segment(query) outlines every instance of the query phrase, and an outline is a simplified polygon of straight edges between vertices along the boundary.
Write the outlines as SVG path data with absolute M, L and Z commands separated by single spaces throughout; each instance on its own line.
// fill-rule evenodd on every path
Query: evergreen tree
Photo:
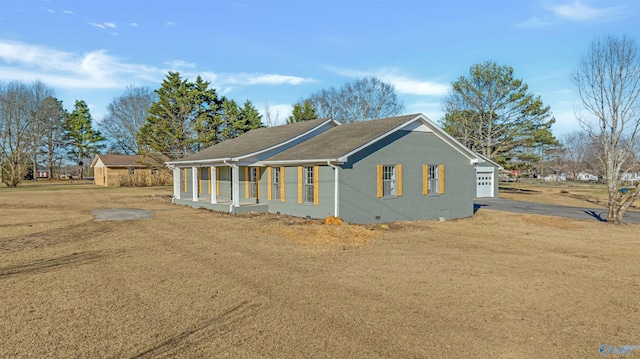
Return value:
M 65 135 L 70 149 L 69 154 L 72 158 L 77 159 L 79 170 L 79 178 L 83 179 L 83 160 L 89 156 L 98 153 L 103 146 L 101 142 L 106 139 L 98 131 L 93 129 L 92 124 L 92 120 L 90 112 L 85 102 L 78 99 L 75 103 L 75 108 L 67 118 L 65 125 Z
M 222 102 L 217 96 L 215 89 L 209 88 L 210 83 L 203 80 L 199 75 L 194 83 L 181 78 L 179 72 L 169 72 L 159 89 L 155 91 L 158 96 L 158 100 L 152 104 L 146 122 L 139 130 L 138 139 L 140 144 L 147 154 L 161 155 L 165 159 L 175 159 L 187 156 L 203 148 L 221 141 L 222 123 L 220 109 Z
M 513 68 L 506 66 L 499 66 L 493 62 L 488 61 L 481 64 L 476 64 L 470 68 L 469 76 L 463 76 L 453 82 L 450 94 L 443 102 L 446 114 L 442 122 L 443 128 L 466 146 L 492 160 L 505 164 L 504 160 L 512 155 L 510 152 L 533 143 L 536 129 L 549 128 L 554 121 L 551 115 L 550 107 L 544 105 L 540 97 L 528 92 L 528 85 L 513 76 Z
M 292 114 L 287 118 L 287 123 L 292 123 L 310 120 L 318 118 L 316 110 L 311 101 L 306 100 L 294 104 Z

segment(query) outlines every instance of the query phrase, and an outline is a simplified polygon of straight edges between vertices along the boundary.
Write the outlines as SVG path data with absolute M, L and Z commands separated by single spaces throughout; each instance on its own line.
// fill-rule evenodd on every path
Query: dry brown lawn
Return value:
M 507 199 L 570 206 L 582 207 L 586 205 L 606 207 L 608 199 L 606 185 L 600 184 L 564 182 L 556 183 L 551 182 L 549 183 L 501 183 L 500 188 L 499 197 Z M 636 203 L 629 209 L 634 210 L 640 209 L 640 203 Z
M 443 222 L 406 222 L 390 224 L 386 230 L 378 226 L 327 226 L 301 219 L 271 215 L 231 215 L 170 204 L 170 188 L 99 188 L 89 185 L 38 185 L 14 189 L 0 188 L 0 358 L 76 357 L 81 358 L 261 358 L 597 358 L 600 345 L 640 345 L 640 225 L 613 226 L 596 222 L 480 210 L 473 218 Z M 140 208 L 154 211 L 155 219 L 117 222 L 96 222 L 89 211 L 110 208 Z M 637 351 L 627 357 L 640 357 Z

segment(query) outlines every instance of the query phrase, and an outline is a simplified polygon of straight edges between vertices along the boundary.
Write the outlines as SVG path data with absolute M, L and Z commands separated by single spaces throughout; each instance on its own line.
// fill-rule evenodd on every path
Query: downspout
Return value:
M 235 203 L 234 202 L 234 196 L 231 196 L 231 203 L 229 209 L 229 213 L 233 213 L 233 208 Z M 236 165 L 229 164 L 227 161 L 228 160 L 223 160 L 223 163 L 229 167 L 232 168 Z M 239 189 L 235 188 L 234 187 L 233 191 L 237 191 Z M 231 186 L 233 186 L 233 182 L 232 181 Z
M 334 172 L 334 217 L 339 217 L 339 177 L 338 166 L 333 165 L 330 161 L 327 161 L 327 165 L 333 168 Z

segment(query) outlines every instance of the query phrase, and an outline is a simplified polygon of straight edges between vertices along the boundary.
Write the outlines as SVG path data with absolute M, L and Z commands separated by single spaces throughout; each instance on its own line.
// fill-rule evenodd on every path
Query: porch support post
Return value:
M 238 165 L 234 165 L 232 166 L 233 176 L 232 188 L 233 190 L 233 206 L 235 207 L 239 207 L 240 205 L 240 188 L 239 173 L 240 175 L 239 167 Z
M 209 181 L 210 181 L 211 195 L 211 201 L 212 205 L 217 203 L 216 182 L 217 181 L 216 174 L 216 166 L 212 166 L 211 165 L 210 170 L 211 175 Z
M 193 168 L 192 166 L 192 200 L 195 202 L 199 201 L 198 200 L 198 168 L 194 166 Z
M 176 167 L 174 168 L 173 169 L 173 182 L 174 198 L 176 199 L 180 199 L 180 191 L 181 187 L 180 178 L 180 173 L 181 169 Z

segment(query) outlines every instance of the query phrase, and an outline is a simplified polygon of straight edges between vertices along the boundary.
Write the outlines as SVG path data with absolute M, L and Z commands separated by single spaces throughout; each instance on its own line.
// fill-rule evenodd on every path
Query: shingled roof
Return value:
M 316 119 L 307 121 L 273 127 L 260 128 L 249 131 L 236 138 L 225 141 L 207 148 L 197 153 L 168 163 L 174 163 L 222 159 L 235 158 L 245 156 L 262 151 L 286 142 L 304 134 L 332 120 L 328 119 Z
M 322 159 L 336 159 L 343 156 L 402 125 L 421 115 L 419 114 L 412 114 L 397 117 L 346 124 L 328 130 L 291 148 L 277 154 L 265 160 L 266 162 L 275 161 L 315 160 Z
M 92 166 L 94 166 L 98 157 L 106 167 L 145 167 L 145 164 L 140 163 L 143 159 L 143 155 L 130 155 L 108 154 L 101 154 L 96 156 L 96 160 L 93 161 Z

